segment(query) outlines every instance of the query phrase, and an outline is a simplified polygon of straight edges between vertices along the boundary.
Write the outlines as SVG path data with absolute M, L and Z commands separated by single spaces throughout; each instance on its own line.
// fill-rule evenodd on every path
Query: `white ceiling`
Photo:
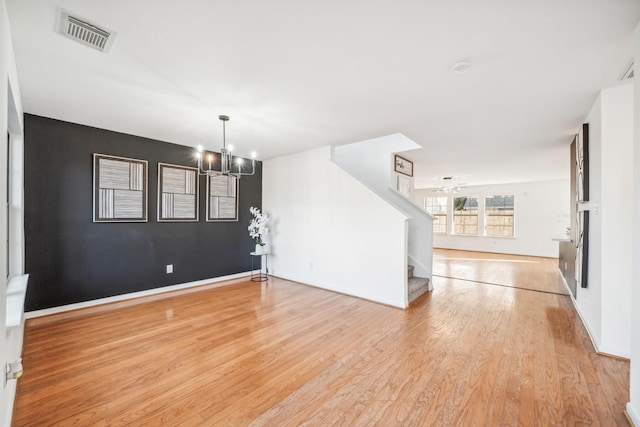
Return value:
M 640 17 L 639 0 L 382 0 L 352 1 L 238 0 L 230 1 L 106 0 L 7 0 L 25 112 L 180 144 L 218 150 L 222 144 L 219 114 L 231 115 L 226 138 L 244 155 L 255 149 L 262 160 L 330 144 L 343 144 L 400 132 L 425 148 L 404 154 L 416 162 L 416 187 L 432 187 L 439 176 L 452 175 L 471 185 L 564 178 L 568 177 L 568 145 L 601 89 L 615 83 L 632 58 L 632 32 Z M 118 33 L 110 52 L 106 55 L 56 34 L 57 7 Z M 448 66 L 464 57 L 473 65 L 464 75 L 451 73 Z

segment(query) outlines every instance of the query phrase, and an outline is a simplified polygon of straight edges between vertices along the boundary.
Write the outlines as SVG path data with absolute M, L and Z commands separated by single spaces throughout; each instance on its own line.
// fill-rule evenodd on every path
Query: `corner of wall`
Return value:
M 406 261 L 405 238 L 406 216 L 375 193 L 372 189 L 350 175 L 329 158 L 329 146 L 284 157 L 269 160 L 264 163 L 263 208 L 272 218 L 271 244 L 273 256 L 270 262 L 273 275 L 398 307 L 405 306 L 406 280 Z
M 633 158 L 634 162 L 633 211 L 633 221 L 632 232 L 633 236 L 632 259 L 633 268 L 632 275 L 632 280 L 635 285 L 632 289 L 631 296 L 631 346 L 630 369 L 630 401 L 627 405 L 627 412 L 637 426 L 640 426 L 640 289 L 638 285 L 640 281 L 640 157 L 640 84 L 634 84 L 634 143 Z M 634 56 L 636 60 L 636 67 L 638 67 L 638 58 L 640 58 L 640 22 L 636 27 L 634 33 Z

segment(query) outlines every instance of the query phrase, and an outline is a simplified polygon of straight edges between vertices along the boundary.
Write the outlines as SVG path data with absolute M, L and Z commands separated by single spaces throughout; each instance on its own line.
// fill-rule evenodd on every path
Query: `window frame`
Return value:
M 515 224 L 516 226 L 515 217 L 516 207 L 515 198 L 515 194 L 512 193 L 508 194 L 489 194 L 484 196 L 484 213 L 483 236 L 493 238 L 516 238 L 515 230 L 516 232 Z M 487 202 L 487 198 L 498 197 L 508 197 L 510 196 L 513 200 L 513 207 L 511 215 L 488 215 Z M 488 234 L 487 230 L 489 217 L 510 217 L 512 218 L 511 231 L 511 235 Z M 506 227 L 503 223 L 502 225 L 494 225 L 494 227 Z
M 479 196 L 474 196 L 460 195 L 458 196 L 454 196 L 450 199 L 452 200 L 451 205 L 452 220 L 451 223 L 451 235 L 460 236 L 480 236 L 480 213 Z M 475 214 L 476 222 L 475 226 L 476 228 L 476 234 L 466 233 L 456 233 L 456 216 L 467 216 L 469 217 L 474 215 L 456 215 L 455 204 L 455 199 L 465 197 L 467 200 L 472 199 L 476 200 Z M 463 227 L 469 224 L 463 224 L 462 223 Z M 474 224 L 470 224 L 471 226 Z
M 447 235 L 449 230 L 449 196 L 444 196 L 426 195 L 423 200 L 423 206 L 424 210 L 434 217 L 434 221 L 433 226 L 442 224 L 436 224 L 435 219 L 438 217 L 444 217 L 444 231 L 435 231 L 435 227 L 432 229 L 434 234 L 443 235 Z M 427 204 L 427 199 L 444 199 L 445 201 L 444 205 L 438 204 L 438 206 L 444 206 L 444 214 L 436 214 L 429 211 Z

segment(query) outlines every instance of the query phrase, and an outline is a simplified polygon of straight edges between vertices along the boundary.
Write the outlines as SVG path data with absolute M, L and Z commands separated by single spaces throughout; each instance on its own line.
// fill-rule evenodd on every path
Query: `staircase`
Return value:
M 414 265 L 408 265 L 408 300 L 409 304 L 418 298 L 425 293 L 429 291 L 429 278 L 414 277 Z

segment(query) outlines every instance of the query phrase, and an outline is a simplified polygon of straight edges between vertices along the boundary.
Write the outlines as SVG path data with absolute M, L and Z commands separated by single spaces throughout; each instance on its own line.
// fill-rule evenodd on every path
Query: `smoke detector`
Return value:
M 85 45 L 104 53 L 108 52 L 113 44 L 116 33 L 80 17 L 70 15 L 67 11 L 60 9 L 58 20 L 58 32 L 64 36 Z
M 450 67 L 450 71 L 456 74 L 460 74 L 464 73 L 470 69 L 471 65 L 470 61 L 466 60 L 459 60 L 451 65 Z

